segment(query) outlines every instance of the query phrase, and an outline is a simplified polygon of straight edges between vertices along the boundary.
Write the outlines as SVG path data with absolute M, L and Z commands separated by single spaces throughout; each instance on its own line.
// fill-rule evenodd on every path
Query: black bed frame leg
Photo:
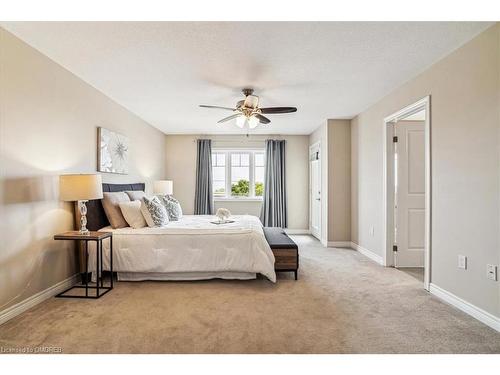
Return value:
M 295 280 L 298 280 L 298 271 L 294 271 L 295 276 Z

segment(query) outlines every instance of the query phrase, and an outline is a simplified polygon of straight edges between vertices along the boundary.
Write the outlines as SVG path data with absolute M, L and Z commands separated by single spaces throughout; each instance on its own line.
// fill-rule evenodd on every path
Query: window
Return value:
M 226 156 L 224 153 L 220 153 L 216 152 L 217 153 L 212 153 L 212 158 L 213 180 L 213 193 L 215 197 L 224 197 L 226 194 L 226 187 L 225 166 Z
M 212 154 L 213 182 L 214 198 L 254 199 L 263 197 L 265 155 L 263 150 L 214 150 Z

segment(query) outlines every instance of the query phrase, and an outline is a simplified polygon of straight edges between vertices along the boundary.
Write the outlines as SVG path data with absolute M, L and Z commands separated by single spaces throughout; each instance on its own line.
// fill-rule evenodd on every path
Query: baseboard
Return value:
M 285 233 L 286 233 L 290 235 L 305 235 L 310 234 L 310 230 L 308 229 L 291 229 L 285 228 Z
M 351 242 L 349 241 L 329 241 L 328 243 L 328 247 L 345 248 L 351 248 Z
M 76 284 L 79 279 L 79 273 L 72 276 L 40 292 L 36 294 L 31 296 L 24 300 L 0 312 L 0 325 L 15 317 L 38 304 L 52 297 Z
M 430 293 L 442 300 L 448 303 L 471 316 L 492 328 L 499 332 L 500 332 L 500 318 L 495 316 L 480 308 L 464 300 L 450 292 L 436 285 L 431 283 L 429 288 Z
M 383 265 L 383 260 L 382 256 L 379 255 L 370 250 L 363 247 L 353 242 L 351 242 L 351 248 L 359 252 L 365 256 L 369 258 L 375 262 L 381 265 Z

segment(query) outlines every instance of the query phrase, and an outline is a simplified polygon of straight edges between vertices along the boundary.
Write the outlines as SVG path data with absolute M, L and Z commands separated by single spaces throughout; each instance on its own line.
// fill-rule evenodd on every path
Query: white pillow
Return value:
M 160 201 L 158 197 L 155 196 L 151 198 L 143 197 L 141 201 L 141 211 L 144 217 L 146 222 L 149 227 L 161 227 L 167 225 L 169 221 L 167 212 L 165 208 Z
M 143 200 L 141 198 L 140 203 L 140 210 L 146 223 L 148 227 L 153 227 L 155 226 L 153 220 L 149 211 Z
M 141 211 L 141 201 L 132 201 L 130 202 L 121 202 L 119 205 L 122 214 L 129 226 L 135 229 L 142 228 L 146 226 L 146 222 L 143 215 Z

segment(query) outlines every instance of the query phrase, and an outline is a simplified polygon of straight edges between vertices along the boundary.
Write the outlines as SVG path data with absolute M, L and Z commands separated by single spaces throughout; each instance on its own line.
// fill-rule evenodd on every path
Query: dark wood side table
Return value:
M 113 268 L 112 233 L 108 232 L 102 232 L 92 231 L 87 235 L 83 235 L 76 231 L 71 231 L 55 235 L 53 240 L 76 240 L 84 242 L 85 274 L 85 278 L 80 285 L 76 285 L 56 295 L 56 297 L 65 298 L 84 298 L 95 299 L 99 298 L 108 292 L 113 289 Z M 96 242 L 96 282 L 95 286 L 88 284 L 88 243 L 91 241 Z M 103 260 L 102 243 L 105 238 L 109 238 L 110 248 L 110 270 L 111 278 L 108 286 L 104 286 L 103 269 Z M 85 295 L 77 295 L 65 294 L 72 289 L 85 289 Z M 95 294 L 89 295 L 89 290 L 95 290 Z

